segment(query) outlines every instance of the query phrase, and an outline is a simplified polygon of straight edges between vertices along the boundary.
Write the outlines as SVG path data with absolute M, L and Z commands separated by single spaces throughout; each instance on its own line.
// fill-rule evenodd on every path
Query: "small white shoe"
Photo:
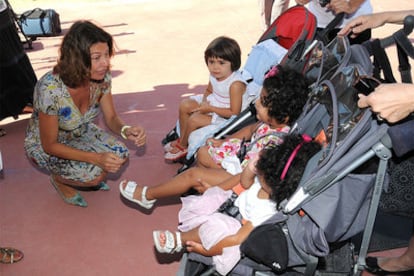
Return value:
M 123 185 L 126 181 L 122 181 L 119 186 L 121 195 L 128 200 L 137 204 L 146 209 L 151 209 L 155 203 L 156 199 L 151 200 L 147 200 L 146 197 L 147 186 L 144 186 L 142 192 L 141 196 L 141 200 L 134 199 L 133 197 L 135 190 L 137 186 L 136 182 L 132 181 L 128 181 L 126 186 L 124 190 Z
M 155 246 L 158 252 L 171 254 L 180 252 L 183 249 L 182 244 L 181 237 L 181 233 L 179 232 L 175 232 L 176 240 L 174 240 L 174 235 L 172 232 L 168 231 L 164 231 L 156 230 L 157 231 L 153 231 L 153 237 Z M 166 245 L 162 246 L 161 247 L 160 240 L 160 235 L 163 231 L 166 239 L 165 244 Z

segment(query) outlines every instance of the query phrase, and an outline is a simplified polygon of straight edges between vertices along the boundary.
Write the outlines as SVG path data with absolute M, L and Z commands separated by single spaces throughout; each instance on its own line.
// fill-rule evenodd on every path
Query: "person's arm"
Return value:
M 255 178 L 257 173 L 256 166 L 257 162 L 259 158 L 259 155 L 256 155 L 254 158 L 250 159 L 247 166 L 246 166 L 241 174 L 240 178 L 240 182 L 243 187 L 243 188 L 247 189 L 251 187 L 251 186 L 254 182 L 254 178 Z
M 229 93 L 230 97 L 230 108 L 224 108 L 216 107 L 211 105 L 207 102 L 202 102 L 199 108 L 195 110 L 205 114 L 211 112 L 215 113 L 224 118 L 229 118 L 233 115 L 237 115 L 241 112 L 243 95 L 245 93 L 246 87 L 244 83 L 239 81 L 235 81 L 235 82 L 231 84 Z
M 309 3 L 311 1 L 309 0 L 295 0 L 298 5 L 305 5 Z
M 188 252 L 195 252 L 202 255 L 206 256 L 210 256 L 221 255 L 223 251 L 223 248 L 241 244 L 248 236 L 254 228 L 253 224 L 249 221 L 242 226 L 236 234 L 228 236 L 224 238 L 219 242 L 208 250 L 204 248 L 201 244 L 193 241 L 186 241 L 186 248 Z
M 358 10 L 360 7 L 366 0 L 331 0 L 329 4 L 327 4 L 326 8 L 333 11 L 337 14 L 343 12 L 347 14 L 351 14 Z
M 366 107 L 370 107 L 374 113 L 377 113 L 381 117 L 391 123 L 398 122 L 406 117 L 414 111 L 414 84 L 398 83 L 394 83 L 390 84 L 382 84 L 377 87 L 375 91 L 366 96 L 362 94 L 359 94 L 358 106 L 362 108 Z
M 205 91 L 203 95 L 202 102 L 207 102 L 207 98 L 211 93 L 212 95 L 213 90 L 211 82 L 209 82 Z
M 124 161 L 116 155 L 112 153 L 97 153 L 84 151 L 70 147 L 58 142 L 58 116 L 46 114 L 42 112 L 39 112 L 39 125 L 40 137 L 43 150 L 50 155 L 64 159 L 81 161 L 97 165 L 108 172 L 117 172 Z
M 227 140 L 233 138 L 243 139 L 243 137 L 246 141 L 250 141 L 253 134 L 257 128 L 260 123 L 261 125 L 261 122 L 256 122 L 258 123 L 253 123 L 246 126 L 242 128 L 234 133 L 230 135 L 226 138 Z
M 101 98 L 100 103 L 100 107 L 104 116 L 105 121 L 108 127 L 115 133 L 120 134 L 123 138 L 128 137 L 126 138 L 134 142 L 137 146 L 141 146 L 145 144 L 146 140 L 146 136 L 145 131 L 141 126 L 126 126 L 126 125 L 117 114 L 114 107 L 112 93 L 107 93 Z
M 97 153 L 87 152 L 70 147 L 58 142 L 58 115 L 49 115 L 39 111 L 39 126 L 40 138 L 43 150 L 48 154 L 54 156 L 65 159 L 81 161 L 96 164 L 97 160 Z
M 393 11 L 377 13 L 372 14 L 368 15 L 363 15 L 356 18 L 348 22 L 344 27 L 338 34 L 340 36 L 345 36 L 352 32 L 353 34 L 350 36 L 354 37 L 365 30 L 375 28 L 382 26 L 387 23 L 402 24 L 406 16 L 410 15 L 414 15 L 414 10 L 406 10 L 404 11 Z

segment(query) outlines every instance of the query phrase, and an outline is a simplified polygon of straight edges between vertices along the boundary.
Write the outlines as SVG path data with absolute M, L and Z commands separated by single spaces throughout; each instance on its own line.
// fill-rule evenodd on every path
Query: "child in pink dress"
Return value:
M 313 142 L 310 137 L 304 137 L 297 135 L 287 135 L 282 144 L 264 149 L 259 155 L 258 161 L 252 160 L 243 171 L 241 179 L 241 184 L 246 190 L 240 194 L 234 202 L 234 206 L 238 207 L 242 220 L 217 211 L 220 206 L 232 196 L 232 192 L 223 190 L 218 187 L 209 188 L 202 196 L 189 196 L 182 198 L 183 205 L 179 215 L 179 231 L 174 234 L 169 231 L 154 231 L 153 236 L 156 249 L 161 253 L 172 253 L 181 251 L 184 245 L 189 252 L 195 252 L 205 256 L 212 256 L 215 268 L 222 276 L 230 272 L 240 259 L 239 245 L 243 242 L 254 228 L 270 218 L 279 211 L 279 203 L 291 196 L 296 189 L 308 160 L 322 148 L 317 142 Z

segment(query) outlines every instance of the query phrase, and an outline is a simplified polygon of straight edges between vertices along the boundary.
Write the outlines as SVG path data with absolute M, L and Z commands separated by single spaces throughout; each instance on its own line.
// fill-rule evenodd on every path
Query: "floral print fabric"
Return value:
M 90 152 L 112 152 L 123 158 L 128 157 L 128 150 L 125 145 L 116 138 L 97 126 L 94 121 L 100 113 L 99 102 L 103 95 L 111 92 L 111 77 L 109 73 L 105 76 L 103 83 L 97 83 L 91 82 L 90 91 L 90 104 L 86 112 L 82 114 L 74 103 L 68 90 L 58 75 L 48 72 L 40 79 L 36 85 L 34 93 L 34 111 L 30 120 L 26 131 L 25 148 L 27 155 L 41 168 L 45 168 L 53 174 L 59 175 L 67 179 L 84 182 L 92 180 L 102 173 L 102 168 L 89 163 L 72 160 L 61 159 L 55 156 L 51 156 L 44 152 L 40 141 L 39 122 L 39 111 L 46 114 L 58 116 L 58 142 L 77 149 Z
M 250 142 L 245 143 L 248 149 L 243 161 L 242 160 L 241 167 L 243 168 L 247 165 L 248 161 L 258 154 L 266 145 L 272 144 L 280 144 L 282 140 L 281 136 L 288 133 L 291 127 L 285 126 L 287 127 L 273 129 L 267 124 L 261 123 L 255 132 L 252 136 Z M 208 151 L 213 160 L 220 165 L 224 158 L 231 156 L 236 156 L 240 148 L 242 140 L 237 138 L 232 138 L 222 143 L 219 147 L 208 146 Z

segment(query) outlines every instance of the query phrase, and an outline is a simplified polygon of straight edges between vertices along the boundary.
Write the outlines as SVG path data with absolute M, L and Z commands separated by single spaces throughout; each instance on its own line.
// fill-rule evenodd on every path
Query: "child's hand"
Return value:
M 247 167 L 250 171 L 256 175 L 257 174 L 256 165 L 259 158 L 259 154 L 257 154 L 253 156 L 249 161 Z
M 215 147 L 219 147 L 222 143 L 223 141 L 218 139 L 210 138 L 209 137 L 206 141 L 206 145 Z
M 198 192 L 202 194 L 203 193 L 212 186 L 208 183 L 200 179 L 197 179 L 198 185 L 193 188 Z
M 208 256 L 208 254 L 207 250 L 203 247 L 201 243 L 199 243 L 192 241 L 187 241 L 186 244 L 186 248 L 188 252 L 193 252 L 206 256 Z
M 211 107 L 211 106 L 208 101 L 203 101 L 198 108 L 194 109 L 193 112 L 199 112 L 204 114 L 212 112 Z

